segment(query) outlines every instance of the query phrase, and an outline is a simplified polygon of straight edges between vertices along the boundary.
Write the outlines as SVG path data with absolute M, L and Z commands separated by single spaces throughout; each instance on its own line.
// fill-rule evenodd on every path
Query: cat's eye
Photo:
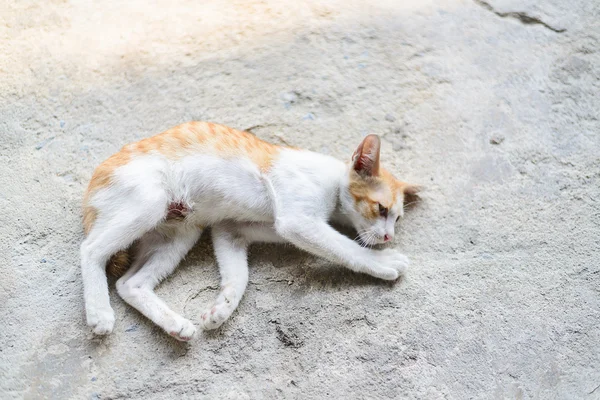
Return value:
M 378 205 L 379 209 L 379 215 L 383 217 L 387 218 L 388 214 L 388 208 L 387 208 L 383 206 L 379 203 Z

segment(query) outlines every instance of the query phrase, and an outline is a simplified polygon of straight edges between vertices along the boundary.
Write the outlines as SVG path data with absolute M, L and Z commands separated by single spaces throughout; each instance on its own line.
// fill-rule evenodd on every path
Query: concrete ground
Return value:
M 600 45 L 600 4 L 596 1 L 539 0 L 277 1 L 141 1 L 120 2 L 4 0 L 0 12 L 0 399 L 163 399 L 188 398 L 271 399 L 415 398 L 421 399 L 600 399 Z M 246 129 L 267 140 L 304 147 L 347 159 L 363 135 L 376 132 L 383 136 L 383 162 L 401 178 L 426 186 L 422 202 L 408 212 L 394 245 L 413 260 L 408 276 L 393 285 L 353 273 L 289 247 L 256 246 L 251 254 L 251 283 L 238 311 L 220 331 L 201 335 L 188 345 L 174 341 L 111 293 L 117 319 L 114 334 L 104 339 L 94 338 L 85 324 L 78 250 L 82 237 L 80 202 L 94 167 L 124 144 L 190 120 L 208 120 Z M 158 288 L 158 293 L 175 309 L 194 321 L 217 292 L 218 276 L 208 235 L 197 245 L 175 274 Z

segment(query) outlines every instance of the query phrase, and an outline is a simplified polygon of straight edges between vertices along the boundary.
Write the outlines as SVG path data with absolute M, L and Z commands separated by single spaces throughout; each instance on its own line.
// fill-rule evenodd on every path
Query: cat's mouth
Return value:
M 376 247 L 389 243 L 389 240 L 385 240 L 385 237 L 382 237 L 370 235 L 357 235 L 355 241 L 359 243 L 361 246 L 366 247 Z

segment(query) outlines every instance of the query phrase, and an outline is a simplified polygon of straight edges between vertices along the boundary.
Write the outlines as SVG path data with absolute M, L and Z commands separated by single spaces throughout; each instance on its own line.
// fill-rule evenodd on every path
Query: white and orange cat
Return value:
M 107 264 L 127 263 L 129 253 L 133 262 L 116 284 L 119 295 L 128 303 L 172 336 L 183 341 L 191 340 L 196 331 L 194 324 L 169 308 L 154 292 L 156 285 L 171 273 L 199 238 L 204 228 L 211 227 L 215 252 L 221 275 L 221 291 L 214 303 L 200 316 L 200 327 L 207 330 L 219 327 L 229 318 L 240 302 L 248 282 L 247 247 L 254 242 L 288 242 L 306 251 L 356 271 L 387 280 L 396 280 L 409 264 L 408 258 L 393 249 L 375 250 L 368 246 L 391 241 L 394 237 L 395 223 L 403 214 L 404 196 L 415 194 L 417 187 L 397 180 L 380 165 L 380 138 L 374 134 L 364 137 L 348 164 L 326 155 L 299 149 L 277 146 L 263 141 L 251 134 L 208 122 L 190 122 L 124 147 L 95 170 L 85 196 L 83 214 L 86 237 L 80 248 L 87 323 L 97 335 L 112 333 L 115 319 L 110 303 L 106 271 Z M 352 240 L 330 227 L 331 220 L 355 228 L 361 243 Z

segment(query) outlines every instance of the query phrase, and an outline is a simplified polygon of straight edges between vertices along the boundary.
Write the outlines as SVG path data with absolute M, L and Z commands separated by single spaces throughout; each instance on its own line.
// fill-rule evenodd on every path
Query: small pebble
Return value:
M 498 145 L 502 143 L 503 142 L 505 138 L 503 136 L 499 135 L 495 135 L 490 138 L 489 142 L 494 145 Z
M 253 350 L 259 352 L 263 349 L 263 345 L 262 344 L 258 342 L 254 342 L 252 345 Z
M 298 100 L 298 96 L 295 92 L 291 91 L 293 92 L 288 92 L 281 95 L 282 99 L 286 101 L 286 102 L 293 103 L 297 101 Z
M 54 139 L 54 137 L 50 137 L 50 138 L 44 140 L 38 143 L 35 147 L 36 150 L 40 150 L 41 149 L 47 144 Z
M 393 115 L 389 114 L 386 114 L 385 116 L 385 120 L 390 122 L 394 122 L 396 119 Z
M 310 113 L 307 114 L 301 119 L 306 120 L 314 120 L 315 118 L 314 114 Z
M 402 150 L 406 148 L 406 146 L 404 146 L 400 140 L 394 140 L 392 143 L 392 147 L 394 151 L 397 151 Z

